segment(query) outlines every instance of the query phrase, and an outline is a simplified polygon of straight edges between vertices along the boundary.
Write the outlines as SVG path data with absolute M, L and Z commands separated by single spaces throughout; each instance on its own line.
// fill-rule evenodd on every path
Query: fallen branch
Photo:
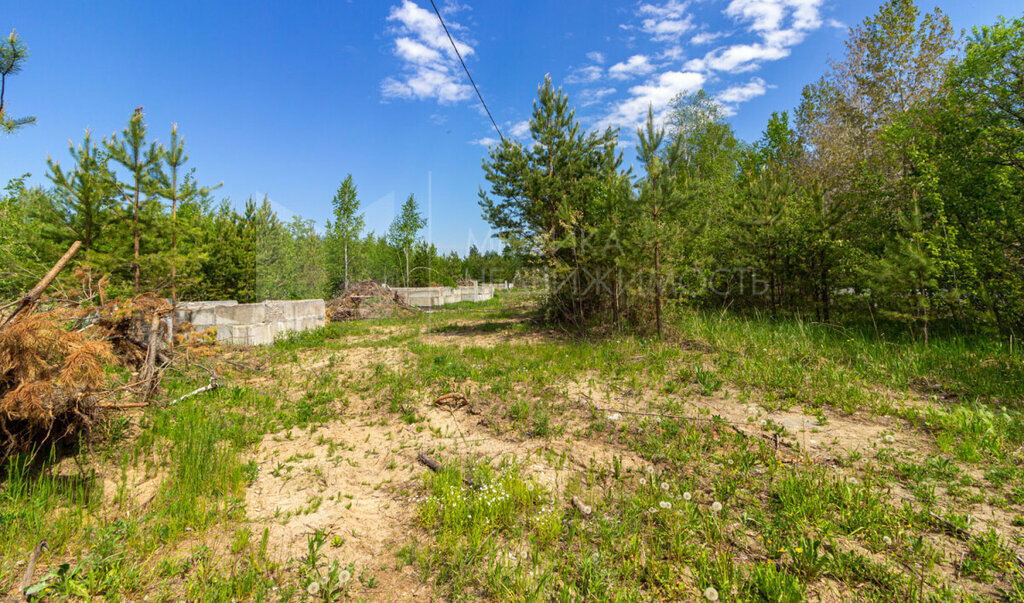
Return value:
M 440 463 L 425 453 L 419 453 L 417 457 L 417 461 L 425 466 L 433 472 L 438 473 L 442 471 L 443 467 Z M 475 482 L 469 477 L 464 475 L 462 480 L 464 484 L 471 487 L 475 487 Z
M 417 461 L 424 465 L 433 472 L 436 473 L 440 472 L 442 468 L 441 464 L 429 456 L 424 453 L 419 453 L 417 457 Z
M 151 402 L 134 402 L 132 403 L 125 403 L 121 404 L 115 403 L 105 403 L 97 404 L 95 408 L 116 410 L 121 409 L 141 408 L 149 406 Z
M 459 408 L 469 404 L 468 398 L 460 392 L 454 392 L 450 393 L 444 394 L 433 400 L 432 404 L 436 406 L 445 404 Z
M 196 389 L 168 403 L 170 406 L 181 402 L 187 399 L 206 392 L 211 391 L 220 387 L 219 383 L 215 380 L 211 379 L 211 382 L 207 385 Z
M 956 536 L 962 540 L 967 541 L 973 540 L 980 543 L 980 539 L 973 535 L 968 531 L 954 524 L 948 520 L 929 510 L 929 515 L 935 520 L 951 531 Z M 1024 567 L 1024 558 L 1019 554 L 1013 553 L 1015 560 L 1019 566 Z
M 75 241 L 65 253 L 62 257 L 36 285 L 17 302 L 17 305 L 10 315 L 0 324 L 0 331 L 8 325 L 22 312 L 33 307 L 40 297 L 70 261 L 80 248 L 82 244 L 80 241 Z
M 21 581 L 21 591 L 25 596 L 27 600 L 31 600 L 33 595 L 27 592 L 29 588 L 33 585 L 33 578 L 38 559 L 42 552 L 49 550 L 47 539 L 42 539 L 36 546 L 31 554 Z

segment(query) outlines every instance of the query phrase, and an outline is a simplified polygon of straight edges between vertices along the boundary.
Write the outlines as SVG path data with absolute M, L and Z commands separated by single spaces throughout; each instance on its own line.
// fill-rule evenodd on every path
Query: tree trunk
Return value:
M 655 306 L 657 331 L 659 339 L 662 337 L 663 330 L 662 323 L 662 306 L 661 297 L 660 274 L 660 242 L 656 242 L 654 250 L 654 270 Z
M 348 248 L 348 243 L 346 239 L 344 246 L 344 267 L 345 271 L 344 284 L 345 289 L 347 290 L 349 285 L 349 271 Z
M 176 308 L 177 303 L 176 280 L 176 269 L 177 235 L 176 213 L 177 203 L 177 185 L 176 178 L 177 168 L 175 165 L 172 169 L 172 231 L 171 235 L 172 251 L 170 262 L 171 295 L 172 303 Z M 173 337 L 173 327 L 172 329 L 172 339 Z
M 137 296 L 140 292 L 140 244 L 139 221 L 139 206 L 138 189 L 136 189 L 136 195 L 133 204 L 133 261 L 134 283 L 134 291 Z
M 405 283 L 406 287 L 410 287 L 410 272 L 409 265 L 410 261 L 409 256 L 409 250 L 407 246 L 405 249 L 406 268 L 405 273 Z

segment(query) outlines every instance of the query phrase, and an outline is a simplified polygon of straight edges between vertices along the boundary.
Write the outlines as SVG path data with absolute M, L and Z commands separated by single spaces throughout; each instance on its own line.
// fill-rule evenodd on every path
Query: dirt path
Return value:
M 438 598 L 430 585 L 422 581 L 413 566 L 398 567 L 396 553 L 414 537 L 424 540 L 427 536 L 419 528 L 412 499 L 423 493 L 423 476 L 428 470 L 415 459 L 423 451 L 447 463 L 469 458 L 496 466 L 511 461 L 552 492 L 563 492 L 574 475 L 591 467 L 610 467 L 615 456 L 623 470 L 641 470 L 645 461 L 634 453 L 566 435 L 560 437 L 522 439 L 509 432 L 497 436 L 488 426 L 489 421 L 471 405 L 457 410 L 434 405 L 426 398 L 418 401 L 416 411 L 425 420 L 407 425 L 383 410 L 372 400 L 360 396 L 339 412 L 339 419 L 306 432 L 296 429 L 265 436 L 254 457 L 259 474 L 246 491 L 246 513 L 258 530 L 268 527 L 271 556 L 280 561 L 301 557 L 306 551 L 308 537 L 316 530 L 324 530 L 332 547 L 325 547 L 326 559 L 355 564 L 355 574 L 373 575 L 378 584 L 372 592 L 375 599 L 385 592 L 393 600 Z M 409 360 L 405 349 L 356 347 L 337 355 L 327 352 L 301 358 L 300 362 L 281 371 L 281 378 L 302 380 L 304 374 L 332 370 L 351 379 L 369 379 L 376 364 L 398 365 Z M 332 365 L 331 355 L 343 357 Z

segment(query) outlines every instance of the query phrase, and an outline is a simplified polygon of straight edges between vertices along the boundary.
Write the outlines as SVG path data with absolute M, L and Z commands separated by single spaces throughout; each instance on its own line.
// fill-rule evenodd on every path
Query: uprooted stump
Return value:
M 81 332 L 64 330 L 59 314 L 49 312 L 24 314 L 0 331 L 0 458 L 37 449 L 42 444 L 62 439 L 80 431 L 87 431 L 96 413 L 96 396 L 105 383 L 104 365 L 116 361 L 110 343 Z

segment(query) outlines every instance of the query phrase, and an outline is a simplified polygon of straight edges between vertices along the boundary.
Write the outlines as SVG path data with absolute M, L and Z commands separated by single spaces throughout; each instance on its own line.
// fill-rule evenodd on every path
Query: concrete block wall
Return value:
M 469 286 L 450 287 L 397 287 L 393 289 L 405 302 L 415 307 L 428 308 L 464 301 L 481 302 L 492 299 L 496 290 L 506 290 L 512 287 L 506 283 L 500 284 L 477 284 Z
M 212 327 L 217 327 L 217 339 L 222 342 L 252 345 L 267 345 L 291 331 L 302 331 L 321 327 L 326 324 L 325 303 L 323 299 L 269 301 L 250 304 L 240 304 L 234 301 L 194 302 L 179 305 L 176 315 L 177 322 L 190 322 L 194 331 L 203 331 Z

